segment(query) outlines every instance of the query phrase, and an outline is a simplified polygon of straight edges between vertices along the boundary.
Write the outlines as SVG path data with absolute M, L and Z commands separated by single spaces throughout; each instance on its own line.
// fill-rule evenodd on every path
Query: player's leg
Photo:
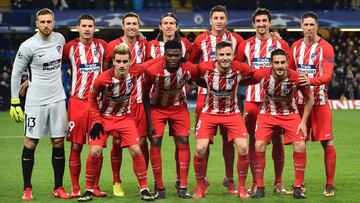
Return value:
M 228 134 L 226 129 L 221 126 L 220 127 L 220 133 L 222 136 L 223 143 L 222 152 L 225 164 L 225 177 L 223 181 L 223 186 L 227 188 L 229 194 L 233 194 L 238 195 L 238 191 L 236 190 L 234 181 L 233 177 L 234 163 L 235 153 L 234 146 L 233 142 L 228 142 Z
M 131 106 L 131 109 L 139 135 L 140 139 L 140 147 L 143 155 L 145 159 L 147 168 L 148 168 L 149 160 L 149 150 L 147 140 L 147 133 L 146 131 L 147 127 L 147 123 L 146 116 L 144 113 L 144 107 L 142 103 L 136 103 Z
M 34 164 L 34 155 L 36 147 L 38 143 L 39 139 L 33 139 L 25 136 L 24 141 L 24 145 L 22 153 L 22 170 L 24 186 L 24 190 L 22 198 L 24 200 L 31 200 L 33 199 L 32 190 L 31 180 L 32 172 Z M 26 119 L 25 122 L 27 122 Z
M 136 144 L 128 146 L 128 149 L 132 157 L 133 163 L 133 169 L 138 181 L 138 185 L 140 189 L 141 198 L 144 200 L 150 201 L 155 200 L 155 198 L 150 192 L 148 188 L 147 177 L 147 170 L 145 160 L 143 155 L 142 154 L 139 144 Z
M 324 150 L 324 161 L 326 176 L 326 183 L 325 187 L 324 196 L 335 196 L 334 187 L 334 179 L 336 164 L 336 153 L 333 141 L 332 122 L 332 115 L 330 107 L 327 103 L 326 105 L 315 105 L 310 115 L 312 123 L 312 128 L 313 132 L 312 139 L 314 141 L 321 141 L 321 144 Z
M 274 192 L 278 194 L 282 194 L 286 195 L 288 193 L 287 192 L 283 185 L 282 178 L 282 172 L 283 172 L 285 156 L 284 147 L 282 136 L 283 133 L 281 128 L 276 128 L 272 137 L 272 158 L 274 162 L 275 181 L 274 182 Z
M 53 148 L 52 157 L 52 163 L 54 171 L 55 182 L 54 193 L 53 193 L 55 197 L 68 199 L 72 197 L 66 193 L 63 187 L 63 177 L 65 166 L 65 161 L 64 140 L 65 134 L 68 124 L 65 100 L 61 101 L 57 102 L 44 106 L 44 109 L 48 114 L 47 128 L 45 134 L 50 135 L 52 143 Z
M 293 142 L 294 153 L 293 154 L 293 161 L 295 173 L 295 180 L 293 186 L 293 197 L 296 198 L 305 198 L 305 194 L 303 192 L 301 187 L 304 182 L 305 171 L 306 165 L 306 149 L 305 142 L 303 141 L 295 141 L 297 142 Z
M 257 198 L 261 198 L 265 196 L 264 175 L 264 171 L 266 163 L 265 152 L 266 152 L 266 148 L 268 144 L 271 140 L 271 138 L 273 134 L 273 130 L 277 125 L 277 121 L 273 116 L 264 114 L 259 114 L 257 118 L 257 122 L 255 149 L 255 154 L 254 158 L 255 162 L 255 174 L 257 187 L 255 193 L 251 195 L 252 197 Z
M 205 173 L 207 164 L 206 163 L 206 151 L 209 144 L 209 139 L 204 138 L 206 139 L 196 139 L 196 149 L 194 157 L 194 168 L 197 185 L 196 188 L 193 198 L 203 198 L 204 196 L 205 191 L 206 187 L 205 178 Z
M 122 158 L 122 152 L 121 143 L 121 139 L 118 137 L 113 136 L 111 154 L 111 165 L 113 177 L 113 192 L 114 196 L 120 196 L 118 197 L 124 196 L 124 192 L 121 183 L 122 183 L 120 173 Z
M 74 197 L 79 197 L 81 194 L 80 189 L 79 178 L 81 170 L 81 154 L 83 146 L 83 145 L 75 143 L 72 142 L 71 144 L 69 160 L 69 169 L 71 177 L 72 187 L 71 196 Z
M 259 110 L 259 103 L 245 101 L 244 110 L 245 125 L 249 134 L 249 162 L 250 168 L 252 175 L 252 183 L 248 191 L 252 195 L 256 190 L 255 165 L 254 167 L 255 159 L 255 129 L 257 118 L 257 117 Z
M 182 198 L 187 199 L 193 198 L 192 197 L 188 192 L 187 188 L 188 184 L 187 180 L 188 180 L 189 167 L 190 163 L 190 156 L 189 137 L 187 136 L 174 136 L 174 137 L 178 151 L 179 169 L 179 174 L 180 184 L 178 189 L 177 190 L 178 195 Z

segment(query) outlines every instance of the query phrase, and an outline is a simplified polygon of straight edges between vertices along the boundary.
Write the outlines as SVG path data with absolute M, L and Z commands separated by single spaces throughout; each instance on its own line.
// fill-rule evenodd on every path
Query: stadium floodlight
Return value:
M 204 32 L 208 31 L 208 29 L 202 28 L 181 28 L 180 31 L 183 32 Z
M 340 28 L 340 31 L 345 32 L 360 32 L 360 28 Z
M 289 32 L 300 32 L 303 30 L 300 28 L 287 28 L 286 30 Z
M 234 32 L 256 32 L 256 30 L 252 28 L 236 28 L 238 29 L 233 29 Z

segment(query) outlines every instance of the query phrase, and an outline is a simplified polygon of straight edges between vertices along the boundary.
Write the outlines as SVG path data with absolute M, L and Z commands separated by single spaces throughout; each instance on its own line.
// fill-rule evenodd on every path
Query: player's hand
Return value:
M 306 123 L 302 122 L 301 122 L 298 127 L 296 133 L 297 134 L 299 134 L 301 130 L 301 132 L 302 132 L 304 136 L 304 140 L 306 140 L 307 136 L 307 128 Z
M 21 84 L 20 87 L 19 93 L 21 96 L 25 96 L 29 85 L 29 80 L 25 80 L 27 81 L 23 81 L 25 82 Z
M 22 109 L 20 105 L 20 99 L 18 98 L 13 98 L 12 100 L 11 98 L 10 115 L 11 117 L 14 121 L 19 122 L 23 122 L 24 120 L 24 114 Z
M 139 30 L 136 35 L 136 37 L 140 40 L 146 40 L 146 38 Z
M 274 31 L 276 32 L 270 32 L 271 37 L 276 40 L 278 40 L 282 39 L 282 38 L 279 33 L 280 32 Z
M 152 124 L 153 123 L 148 123 L 147 126 L 147 135 L 149 139 L 150 141 L 155 133 L 156 135 L 156 132 Z
M 310 85 L 310 79 L 306 76 L 304 74 L 300 74 L 299 80 L 299 84 L 302 86 L 306 86 Z
M 96 139 L 100 139 L 100 131 L 103 135 L 104 133 L 104 129 L 102 124 L 100 123 L 95 123 L 92 128 L 90 132 L 90 138 L 94 140 Z

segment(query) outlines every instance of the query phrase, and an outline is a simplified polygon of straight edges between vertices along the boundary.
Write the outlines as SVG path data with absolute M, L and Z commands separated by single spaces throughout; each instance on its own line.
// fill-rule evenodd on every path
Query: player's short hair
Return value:
M 172 39 L 174 40 L 170 40 L 166 41 L 165 45 L 164 46 L 165 50 L 170 49 L 180 49 L 180 50 L 182 49 L 182 45 L 180 40 L 178 39 Z
M 232 50 L 232 43 L 231 43 L 227 41 L 221 41 L 217 43 L 216 46 L 216 50 L 217 50 L 227 47 L 231 47 Z
M 55 17 L 55 16 L 52 10 L 51 10 L 47 8 L 43 8 L 39 10 L 36 14 L 36 20 L 38 20 L 38 17 L 41 15 L 45 15 L 49 14 L 53 16 L 54 19 Z
M 92 20 L 94 23 L 95 26 L 95 19 L 93 15 L 86 13 L 81 14 L 78 18 L 77 25 L 80 25 L 82 19 L 83 20 Z
M 131 52 L 129 46 L 124 43 L 120 43 L 122 44 L 117 45 L 114 50 L 112 56 L 113 59 L 117 53 L 119 55 L 124 55 L 128 54 L 129 55 L 129 59 L 131 59 L 132 55 L 131 57 Z
M 210 11 L 210 17 L 212 17 L 213 13 L 216 12 L 223 12 L 227 18 L 227 10 L 225 6 L 219 5 L 215 5 L 217 6 L 212 7 Z
M 161 26 L 162 20 L 163 18 L 167 17 L 171 17 L 175 19 L 177 27 L 178 25 L 178 20 L 175 14 L 170 12 L 169 13 L 163 14 L 161 18 L 160 19 L 159 25 L 160 24 Z M 162 30 L 160 30 L 156 38 L 157 41 L 163 41 L 163 34 Z M 179 39 L 180 37 L 180 36 L 178 32 L 178 29 L 175 33 L 175 38 Z
M 279 48 L 274 50 L 271 52 L 271 61 L 273 61 L 273 57 L 277 55 L 284 55 L 286 57 L 286 61 L 288 58 L 287 53 L 282 49 Z
M 127 12 L 129 13 L 125 13 L 122 18 L 122 23 L 124 26 L 125 19 L 129 17 L 133 17 L 137 18 L 139 25 L 140 23 L 140 19 L 139 15 L 133 12 Z
M 252 16 L 252 22 L 255 23 L 255 18 L 260 15 L 266 15 L 268 18 L 270 23 L 272 18 L 271 16 L 271 12 L 268 9 L 264 8 L 257 8 L 254 12 Z
M 304 22 L 302 21 L 306 18 L 311 18 L 315 19 L 316 23 L 318 23 L 318 17 L 315 12 L 309 11 L 308 11 L 304 13 L 301 18 L 301 22 Z

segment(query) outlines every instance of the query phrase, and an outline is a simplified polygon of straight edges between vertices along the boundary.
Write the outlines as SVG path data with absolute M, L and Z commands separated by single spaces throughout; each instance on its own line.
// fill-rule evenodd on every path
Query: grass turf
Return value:
M 358 141 L 360 111 L 350 110 L 348 111 L 333 111 L 333 129 L 335 137 L 335 145 L 337 153 L 337 164 L 335 181 L 336 189 L 336 196 L 327 198 L 322 195 L 325 182 L 325 174 L 323 160 L 323 150 L 320 143 L 307 143 L 307 158 L 306 179 L 307 199 L 299 201 L 314 202 L 358 202 L 356 192 L 360 187 L 359 178 L 359 169 L 360 145 Z M 7 112 L 0 112 L 0 184 L 0 202 L 22 202 L 21 198 L 23 187 L 21 164 L 21 154 L 23 146 L 23 125 L 12 121 Z M 203 200 L 185 200 L 189 202 L 232 202 L 236 201 L 261 202 L 283 202 L 296 201 L 290 196 L 277 195 L 272 192 L 274 176 L 271 155 L 271 144 L 267 150 L 267 164 L 265 173 L 266 197 L 260 200 L 253 199 L 241 200 L 235 196 L 227 195 L 222 183 L 225 174 L 223 158 L 221 152 L 222 142 L 220 136 L 216 136 L 215 145 L 212 145 L 208 170 L 208 177 L 210 182 L 209 193 Z M 35 154 L 35 164 L 32 177 L 32 181 L 34 198 L 33 202 L 75 202 L 77 199 L 65 200 L 52 198 L 53 174 L 51 163 L 51 147 L 50 140 L 46 138 L 40 141 Z M 110 195 L 105 198 L 94 198 L 93 202 L 134 202 L 141 201 L 138 193 L 137 182 L 132 170 L 132 162 L 129 153 L 124 149 L 121 173 L 126 197 L 120 198 L 112 196 L 112 174 L 109 160 L 111 144 L 109 139 L 108 148 L 104 149 L 104 163 L 100 183 L 101 188 Z M 158 201 L 164 202 L 184 201 L 177 197 L 174 186 L 175 177 L 174 145 L 171 137 L 165 136 L 162 149 L 163 165 L 163 178 L 167 191 L 167 199 Z M 292 147 L 286 146 L 286 156 L 283 180 L 286 187 L 290 186 L 293 180 Z M 89 148 L 85 146 L 82 155 L 82 164 L 81 181 L 82 189 L 85 188 L 84 178 L 86 156 Z M 195 188 L 195 178 L 192 160 L 188 179 L 190 192 Z M 71 184 L 68 166 L 67 162 L 64 178 L 64 185 L 67 191 L 70 192 Z M 193 159 L 195 139 L 192 132 L 191 139 L 191 158 Z M 151 168 L 148 173 L 150 190 L 153 186 Z M 68 161 L 70 144 L 66 143 L 66 156 Z M 250 170 L 247 181 L 251 180 Z M 235 177 L 237 179 L 236 171 L 234 171 Z

